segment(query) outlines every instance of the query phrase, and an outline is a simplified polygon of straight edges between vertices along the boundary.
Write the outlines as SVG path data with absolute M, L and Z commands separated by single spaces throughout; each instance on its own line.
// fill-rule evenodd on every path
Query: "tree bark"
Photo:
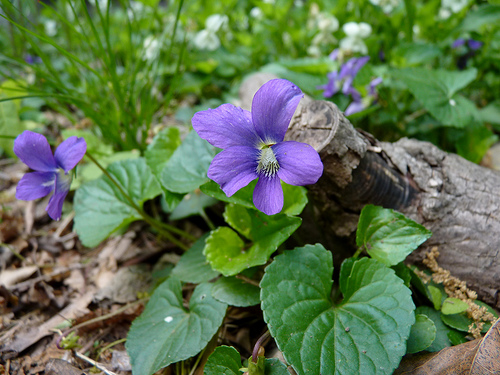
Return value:
M 476 290 L 483 301 L 500 309 L 500 263 L 498 255 L 500 248 L 500 173 L 472 163 L 456 155 L 447 153 L 427 142 L 404 138 L 394 143 L 379 142 L 370 135 L 362 131 L 357 131 L 333 103 L 325 101 L 312 101 L 306 98 L 297 109 L 286 136 L 286 140 L 293 140 L 310 144 L 318 151 L 324 164 L 324 172 L 317 184 L 308 187 L 316 219 L 315 225 L 323 243 L 332 250 L 336 264 L 352 254 L 352 248 L 339 248 L 339 237 L 350 237 L 351 241 L 356 230 L 360 212 L 364 205 L 373 204 L 395 209 L 433 232 L 433 236 L 406 259 L 408 263 L 420 265 L 425 253 L 436 245 L 440 253 L 438 260 L 439 265 L 466 282 L 470 288 Z M 253 93 L 257 89 L 243 88 Z
M 419 265 L 427 251 L 436 245 L 440 251 L 439 265 L 461 279 L 478 292 L 483 301 L 500 307 L 498 293 L 500 286 L 500 265 L 498 254 L 500 247 L 500 222 L 498 213 L 500 204 L 500 174 L 472 163 L 456 155 L 447 153 L 427 142 L 404 138 L 394 143 L 379 142 L 367 133 L 356 131 L 333 103 L 318 100 L 301 108 L 292 121 L 287 139 L 310 143 L 319 152 L 324 164 L 324 173 L 318 183 L 309 187 L 322 232 L 336 236 L 350 236 L 355 232 L 360 211 L 365 204 L 373 204 L 395 209 L 432 231 L 433 235 L 430 239 L 408 257 L 407 262 Z M 341 258 L 351 254 L 336 254 Z

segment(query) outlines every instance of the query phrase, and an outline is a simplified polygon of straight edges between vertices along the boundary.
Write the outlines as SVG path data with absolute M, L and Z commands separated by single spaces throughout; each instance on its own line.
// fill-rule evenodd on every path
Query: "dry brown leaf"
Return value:
M 6 288 L 10 288 L 19 282 L 23 281 L 30 277 L 36 272 L 37 268 L 36 266 L 28 266 L 22 267 L 17 269 L 5 270 L 0 273 L 0 284 L 5 286 Z
M 482 342 L 474 358 L 469 375 L 500 374 L 500 319 L 498 319 L 492 326 L 482 340 Z
M 394 375 L 446 375 L 450 374 L 457 375 L 475 375 L 496 374 L 500 374 L 500 320 L 497 320 L 484 337 L 479 339 L 455 346 L 446 348 L 438 352 L 406 356 L 402 361 L 394 373 Z
M 6 344 L 2 349 L 3 351 L 16 352 L 18 353 L 28 348 L 42 338 L 52 333 L 51 330 L 68 319 L 73 319 L 78 315 L 85 311 L 89 303 L 91 302 L 95 292 L 94 290 L 90 290 L 85 294 L 74 299 L 72 303 L 64 308 L 60 313 L 55 315 L 50 319 L 37 327 L 31 327 L 23 332 L 18 334 L 16 338 L 11 342 Z
M 94 298 L 95 301 L 100 301 L 104 299 L 108 299 L 114 302 L 121 303 L 131 302 L 137 300 L 138 293 L 147 291 L 148 290 L 152 280 L 150 271 L 147 266 L 143 265 L 136 265 L 119 269 L 118 272 L 111 277 L 105 285 L 102 285 L 101 289 L 97 292 Z
M 63 360 L 59 359 L 50 359 L 47 364 L 45 372 L 46 375 L 86 375 L 87 373 L 73 366 L 69 363 Z
M 481 339 L 477 339 L 460 345 L 446 348 L 438 352 L 422 354 L 404 357 L 398 368 L 393 375 L 411 374 L 412 375 L 447 375 L 451 374 L 458 375 L 464 375 L 468 374 L 475 354 L 480 344 Z

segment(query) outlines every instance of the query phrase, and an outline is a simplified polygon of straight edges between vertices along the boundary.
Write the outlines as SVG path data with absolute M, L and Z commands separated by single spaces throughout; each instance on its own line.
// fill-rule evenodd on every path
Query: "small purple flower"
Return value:
M 469 48 L 473 51 L 480 49 L 482 47 L 483 43 L 479 41 L 473 39 L 469 39 L 467 42 Z
M 334 61 L 339 57 L 340 51 L 338 48 L 336 49 L 335 49 L 329 54 L 329 58 Z
M 42 62 L 42 59 L 38 56 L 33 55 L 29 54 L 26 54 L 25 57 L 25 61 L 26 63 L 31 65 L 36 64 L 38 64 Z
M 334 95 L 342 89 L 342 94 L 348 95 L 349 91 L 356 76 L 359 70 L 367 63 L 370 58 L 369 56 L 365 56 L 358 58 L 352 58 L 342 65 L 339 72 L 331 72 L 327 74 L 328 82 L 326 85 L 319 86 L 318 89 L 324 89 L 323 96 L 328 98 Z
M 16 198 L 22 200 L 32 200 L 44 197 L 53 192 L 46 209 L 50 217 L 55 220 L 59 220 L 61 216 L 63 202 L 70 188 L 72 177 L 68 172 L 75 167 L 85 154 L 87 146 L 85 140 L 74 136 L 70 137 L 60 144 L 53 155 L 47 139 L 43 135 L 26 130 L 15 139 L 14 146 L 14 153 L 29 167 L 35 171 L 24 175 L 18 184 L 16 191 Z
M 224 104 L 215 109 L 198 112 L 192 118 L 193 129 L 204 139 L 214 146 L 223 149 L 213 160 L 208 171 L 208 177 L 218 183 L 227 196 L 232 196 L 235 192 L 249 184 L 253 180 L 259 178 L 253 194 L 253 200 L 256 208 L 268 215 L 279 213 L 283 207 L 283 192 L 280 181 L 297 186 L 315 184 L 323 173 L 323 165 L 317 152 L 308 144 L 292 141 L 284 141 L 284 137 L 295 110 L 303 94 L 297 86 L 284 79 L 274 79 L 264 84 L 256 93 L 253 99 L 251 112 L 236 107 L 230 104 Z
M 464 45 L 465 45 L 466 41 L 466 40 L 462 38 L 459 38 L 457 39 L 453 42 L 451 47 L 455 49 L 456 48 L 458 48 Z
M 468 48 L 473 51 L 480 49 L 482 47 L 483 43 L 479 41 L 475 40 L 471 38 L 466 40 L 462 38 L 458 38 L 460 39 L 457 39 L 453 42 L 451 47 L 455 49 L 463 46 L 467 44 Z
M 352 115 L 352 114 L 360 112 L 367 108 L 375 101 L 376 97 L 375 87 L 383 82 L 381 77 L 377 77 L 370 82 L 368 89 L 368 95 L 363 99 L 361 95 L 357 90 L 352 87 L 350 88 L 349 93 L 353 99 L 353 102 L 351 102 L 344 112 L 346 116 Z

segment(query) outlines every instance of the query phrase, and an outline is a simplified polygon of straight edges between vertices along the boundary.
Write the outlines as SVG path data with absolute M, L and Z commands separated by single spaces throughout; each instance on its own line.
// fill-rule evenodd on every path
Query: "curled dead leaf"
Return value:
M 402 375 L 446 375 L 450 374 L 459 375 L 474 375 L 495 374 L 500 373 L 500 319 L 495 322 L 487 333 L 483 338 L 452 347 L 448 347 L 438 352 L 413 355 L 407 356 L 401 361 L 400 365 L 393 374 Z

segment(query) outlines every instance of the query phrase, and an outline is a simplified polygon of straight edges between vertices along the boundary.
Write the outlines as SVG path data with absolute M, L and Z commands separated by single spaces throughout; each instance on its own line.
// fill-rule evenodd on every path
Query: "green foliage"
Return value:
M 256 210 L 250 209 L 238 205 L 228 204 L 224 213 L 225 220 L 243 236 L 252 242 L 247 245 L 236 232 L 227 227 L 220 227 L 212 232 L 206 241 L 204 253 L 213 268 L 226 276 L 232 276 L 248 268 L 266 263 L 272 253 L 276 251 L 279 245 L 285 241 L 301 224 L 301 218 L 280 214 L 269 216 Z
M 181 144 L 180 130 L 176 127 L 169 127 L 159 132 L 148 146 L 144 154 L 146 162 L 151 169 L 154 175 L 159 179 L 163 170 L 167 164 L 168 160 L 171 158 L 175 151 Z
M 195 355 L 203 349 L 217 331 L 225 315 L 227 305 L 216 300 L 211 295 L 211 285 L 205 283 L 197 286 L 191 297 L 188 310 L 183 305 L 181 283 L 178 279 L 171 277 L 159 286 L 155 291 L 141 316 L 134 321 L 128 335 L 126 347 L 131 359 L 133 373 L 150 375 L 172 363 L 186 359 Z
M 201 191 L 210 196 L 222 201 L 237 204 L 249 208 L 254 208 L 253 199 L 253 191 L 257 182 L 256 180 L 245 187 L 236 192 L 235 194 L 229 197 L 221 190 L 218 184 L 213 181 L 210 181 L 200 187 Z M 302 211 L 307 203 L 307 190 L 301 186 L 294 186 L 281 182 L 284 194 L 284 204 L 281 213 L 291 215 L 299 215 Z
M 408 340 L 407 347 L 407 353 L 416 353 L 426 349 L 433 343 L 436 337 L 436 333 L 437 331 L 433 321 L 423 314 L 415 314 L 415 323 L 412 327 L 410 332 L 410 336 Z
M 119 189 L 107 176 L 102 176 L 96 180 L 88 182 L 80 187 L 75 194 L 74 203 L 75 214 L 74 223 L 74 229 L 85 246 L 91 247 L 97 245 L 115 231 L 126 226 L 132 222 L 141 219 L 142 215 L 137 209 L 141 210 L 144 202 L 155 197 L 161 193 L 160 187 L 143 158 L 121 161 L 111 164 L 107 170 L 110 175 L 120 187 Z
M 25 128 L 20 119 L 19 114 L 21 107 L 20 101 L 9 99 L 13 97 L 22 96 L 23 92 L 14 81 L 6 81 L 1 84 L 0 89 L 0 152 L 2 151 L 10 156 L 14 156 L 13 150 L 13 142 L 15 137 L 21 133 Z
M 182 255 L 179 261 L 171 273 L 182 281 L 192 283 L 202 283 L 213 279 L 219 275 L 219 272 L 212 270 L 203 253 L 203 251 L 208 234 L 205 234 L 193 244 L 191 248 Z
M 443 314 L 447 315 L 454 314 L 458 314 L 463 312 L 467 310 L 469 306 L 468 305 L 467 303 L 459 299 L 455 298 L 446 298 L 444 302 L 442 303 L 441 310 Z
M 244 307 L 256 305 L 260 303 L 260 288 L 235 277 L 223 277 L 216 281 L 213 286 L 212 293 L 213 297 L 218 300 L 232 306 L 237 306 Z
M 420 306 L 415 309 L 415 314 L 423 315 L 429 318 L 434 324 L 436 331 L 435 338 L 431 345 L 424 349 L 427 351 L 432 352 L 436 352 L 441 350 L 452 345 L 448 337 L 449 333 L 454 331 L 442 322 L 440 312 L 430 307 L 426 306 Z
M 243 368 L 240 355 L 235 348 L 226 346 L 221 346 L 216 348 L 214 352 L 209 357 L 204 369 L 204 375 L 242 375 L 241 369 Z M 289 375 L 289 373 L 286 366 L 277 359 L 266 359 L 264 361 L 264 371 L 265 375 Z M 249 375 L 259 375 L 254 372 L 250 372 Z
M 358 247 L 365 249 L 371 257 L 389 266 L 395 265 L 404 260 L 408 254 L 409 254 L 430 237 L 432 233 L 420 225 L 393 210 L 371 205 L 366 205 L 361 212 L 356 235 L 356 243 Z
M 191 131 L 181 145 L 175 150 L 162 169 L 160 179 L 162 186 L 167 190 L 178 193 L 187 193 L 192 191 L 208 181 L 207 172 L 210 164 L 215 154 L 214 148 L 206 141 L 200 138 L 196 132 Z
M 482 4 L 468 4 L 461 10 L 443 17 L 442 3 L 406 0 L 390 11 L 370 2 L 276 0 L 276 4 L 260 1 L 113 1 L 103 8 L 82 0 L 35 2 L 0 0 L 0 13 L 6 26 L 0 29 L 0 136 L 0 147 L 12 157 L 12 139 L 25 129 L 41 130 L 51 138 L 85 137 L 89 154 L 107 170 L 113 181 L 85 159 L 79 166 L 74 181 L 75 230 L 84 246 L 94 246 L 136 220 L 145 220 L 160 234 L 181 248 L 188 248 L 170 273 L 170 267 L 155 273 L 159 285 L 141 316 L 133 324 L 127 343 L 135 374 L 150 374 L 169 364 L 190 358 L 203 350 L 222 323 L 227 305 L 242 307 L 262 305 L 265 321 L 277 344 L 299 373 L 391 373 L 406 352 L 435 351 L 463 342 L 473 321 L 465 314 L 466 303 L 449 297 L 441 284 L 423 281 L 414 270 L 403 265 L 405 257 L 432 235 L 426 229 L 394 211 L 369 205 L 362 210 L 356 238 L 359 253 L 343 262 L 337 281 L 333 282 L 332 254 L 319 244 L 302 247 L 300 235 L 288 240 L 302 222 L 299 216 L 307 204 L 307 189 L 282 183 L 285 205 L 281 213 L 270 217 L 255 210 L 252 197 L 256 180 L 229 198 L 206 174 L 216 150 L 187 128 L 194 112 L 236 100 L 240 82 L 254 71 L 269 72 L 292 81 L 314 99 L 325 99 L 319 87 L 328 83 L 327 74 L 338 70 L 351 57 L 361 57 L 360 52 L 341 53 L 335 61 L 327 56 L 346 35 L 342 28 L 347 22 L 369 22 L 373 33 L 364 40 L 371 60 L 356 76 L 351 86 L 360 93 L 368 108 L 348 118 L 354 125 L 370 132 L 382 141 L 393 141 L 404 136 L 430 141 L 477 164 L 497 140 L 500 129 L 500 78 L 494 73 L 500 69 L 500 5 L 497 0 Z M 209 357 L 204 374 L 242 374 L 241 356 L 234 348 L 220 347 Z M 212 15 L 228 16 L 211 37 L 220 43 L 214 49 L 195 41 Z M 286 367 L 277 360 L 259 358 L 268 375 L 288 374 Z M 330 99 L 344 111 L 354 99 L 341 90 Z M 187 310 L 181 282 L 197 284 Z M 370 98 L 368 84 L 377 76 L 383 80 Z M 322 29 L 334 15 L 339 22 L 339 30 Z M 414 311 L 409 287 L 423 304 Z M 467 44 L 472 38 L 484 44 L 474 50 Z M 195 360 L 179 364 L 182 374 Z M 466 42 L 455 49 L 451 44 L 460 37 Z M 356 259 L 363 250 L 372 258 Z M 256 286 L 265 269 L 260 288 Z M 284 250 L 299 244 L 295 251 Z
M 327 251 L 321 245 L 309 246 L 286 252 L 276 258 L 267 268 L 261 283 L 262 310 L 270 331 L 285 357 L 299 374 L 312 373 L 326 373 L 330 374 L 357 373 L 391 374 L 406 351 L 406 342 L 410 333 L 410 328 L 415 321 L 413 311 L 414 307 L 409 290 L 391 269 L 376 261 L 366 258 L 349 263 L 349 272 L 341 271 L 341 275 L 350 275 L 346 278 L 340 280 L 340 288 L 344 296 L 340 303 L 331 300 L 332 276 L 333 270 L 331 253 Z
M 12 39 L 22 42 L 9 54 L 4 53 L 8 68 L 0 73 L 4 78 L 12 78 L 24 70 L 36 75 L 38 79 L 32 84 L 27 84 L 22 87 L 28 95 L 44 97 L 54 108 L 73 119 L 73 115 L 65 106 L 72 105 L 80 109 L 99 128 L 99 134 L 119 148 L 127 150 L 135 148 L 144 149 L 148 129 L 161 105 L 167 105 L 171 97 L 170 92 L 159 102 L 154 99 L 154 92 L 161 92 L 165 84 L 161 80 L 175 81 L 178 77 L 178 68 L 182 55 L 183 45 L 173 46 L 178 22 L 175 16 L 165 25 L 162 18 L 169 14 L 176 14 L 177 8 L 170 6 L 166 9 L 145 4 L 141 12 L 134 11 L 130 1 L 118 2 L 103 10 L 98 6 L 91 9 L 84 0 L 63 0 L 51 6 L 39 2 L 41 9 L 28 10 L 29 6 L 19 6 L 29 14 L 41 14 L 37 24 L 5 0 L 1 0 L 2 16 L 10 24 Z M 155 39 L 158 45 L 157 58 L 149 57 L 147 36 Z M 22 55 L 28 51 L 40 59 L 41 63 L 27 63 Z M 159 56 L 164 57 L 163 64 L 172 66 L 167 71 L 159 65 Z M 56 22 L 50 31 L 47 23 Z
M 477 69 L 471 69 L 460 72 L 453 72 L 442 70 L 430 70 L 422 68 L 406 68 L 408 69 L 394 70 L 393 75 L 404 82 L 412 93 L 432 115 L 444 125 L 459 127 L 464 127 L 474 121 L 478 121 L 479 116 L 476 108 L 473 102 L 462 96 L 455 93 L 466 86 L 476 78 L 477 74 Z

